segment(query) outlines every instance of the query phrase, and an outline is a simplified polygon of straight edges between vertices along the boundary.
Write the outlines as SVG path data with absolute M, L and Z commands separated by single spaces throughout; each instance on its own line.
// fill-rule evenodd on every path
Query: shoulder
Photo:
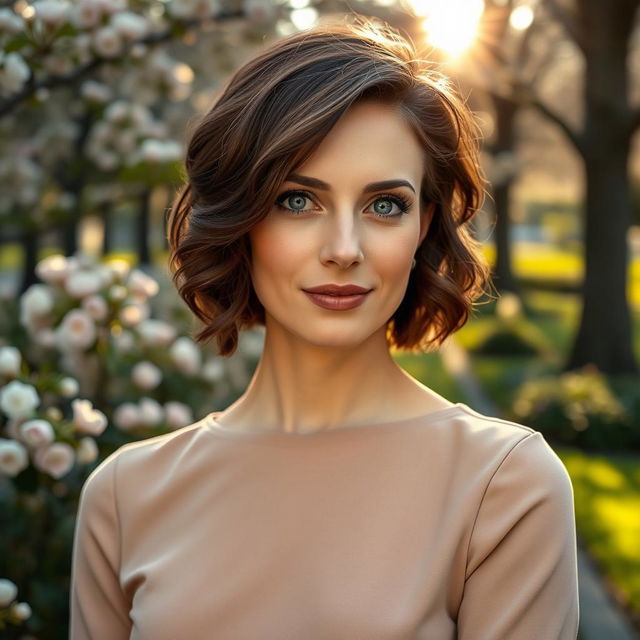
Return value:
M 124 473 L 129 481 L 139 478 L 148 484 L 156 473 L 164 467 L 165 472 L 167 465 L 184 455 L 188 456 L 190 450 L 197 448 L 202 438 L 207 436 L 206 417 L 196 422 L 168 433 L 129 443 L 122 445 L 98 464 L 88 476 L 82 488 L 82 494 L 115 492 L 117 484 L 121 484 Z
M 498 480 L 505 485 L 505 489 L 535 485 L 553 491 L 558 489 L 565 492 L 571 486 L 568 473 L 563 463 L 545 439 L 542 433 L 526 425 L 514 421 L 482 414 L 462 404 L 462 410 L 447 426 L 451 437 L 456 440 L 458 452 L 461 456 L 480 465 L 486 484 L 496 484 Z

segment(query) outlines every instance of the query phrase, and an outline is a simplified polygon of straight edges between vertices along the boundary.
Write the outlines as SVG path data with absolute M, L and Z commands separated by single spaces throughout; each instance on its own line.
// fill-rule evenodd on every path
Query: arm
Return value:
M 70 640 L 121 640 L 130 638 L 131 622 L 128 615 L 129 606 L 121 590 L 118 578 L 120 559 L 120 535 L 117 508 L 114 490 L 114 477 L 117 461 L 117 455 L 106 459 L 90 474 L 81 491 L 74 540 L 71 578 L 70 611 Z
M 480 505 L 470 539 L 463 599 L 458 614 L 458 638 L 463 640 L 576 640 L 579 616 L 575 522 L 572 484 L 564 465 L 538 431 L 526 436 L 515 445 L 492 476 Z

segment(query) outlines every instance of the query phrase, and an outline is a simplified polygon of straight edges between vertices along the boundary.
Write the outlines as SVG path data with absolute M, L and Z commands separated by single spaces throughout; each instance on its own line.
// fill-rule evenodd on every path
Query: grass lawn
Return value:
M 636 621 L 640 623 L 640 516 L 640 457 L 613 454 L 601 455 L 586 454 L 574 448 L 557 447 L 556 451 L 568 470 L 572 480 L 574 491 L 577 529 L 581 538 L 607 578 L 612 591 L 620 602 L 630 610 Z

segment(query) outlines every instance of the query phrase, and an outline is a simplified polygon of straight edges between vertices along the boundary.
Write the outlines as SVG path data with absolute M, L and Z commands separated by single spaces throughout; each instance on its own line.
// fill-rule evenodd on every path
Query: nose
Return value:
M 358 224 L 352 213 L 348 212 L 344 215 L 326 216 L 327 224 L 326 237 L 321 250 L 321 261 L 325 264 L 335 264 L 343 269 L 362 262 L 364 258 L 362 247 L 361 231 Z

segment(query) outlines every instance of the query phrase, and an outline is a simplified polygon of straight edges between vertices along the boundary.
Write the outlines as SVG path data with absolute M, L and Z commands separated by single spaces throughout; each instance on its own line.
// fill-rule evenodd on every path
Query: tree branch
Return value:
M 116 58 L 106 58 L 97 56 L 88 62 L 65 74 L 47 76 L 35 81 L 33 74 L 21 90 L 0 101 L 0 118 L 9 114 L 20 104 L 24 102 L 41 89 L 49 89 L 67 85 L 72 85 L 99 67 L 107 63 L 113 63 L 126 57 L 132 48 L 137 44 L 153 45 L 169 40 L 176 36 L 176 32 L 171 27 L 163 32 L 150 34 L 140 39 L 130 43 L 126 46 L 122 55 Z M 241 11 L 234 11 L 232 12 L 223 12 L 215 16 L 215 22 L 241 17 L 245 14 Z M 205 21 L 193 19 L 188 21 L 181 21 L 181 25 L 187 30 L 201 26 Z
M 572 39 L 584 55 L 587 49 L 586 40 L 583 34 L 579 28 L 578 18 L 574 15 L 556 0 L 542 0 L 552 15 L 561 25 L 570 39 Z

